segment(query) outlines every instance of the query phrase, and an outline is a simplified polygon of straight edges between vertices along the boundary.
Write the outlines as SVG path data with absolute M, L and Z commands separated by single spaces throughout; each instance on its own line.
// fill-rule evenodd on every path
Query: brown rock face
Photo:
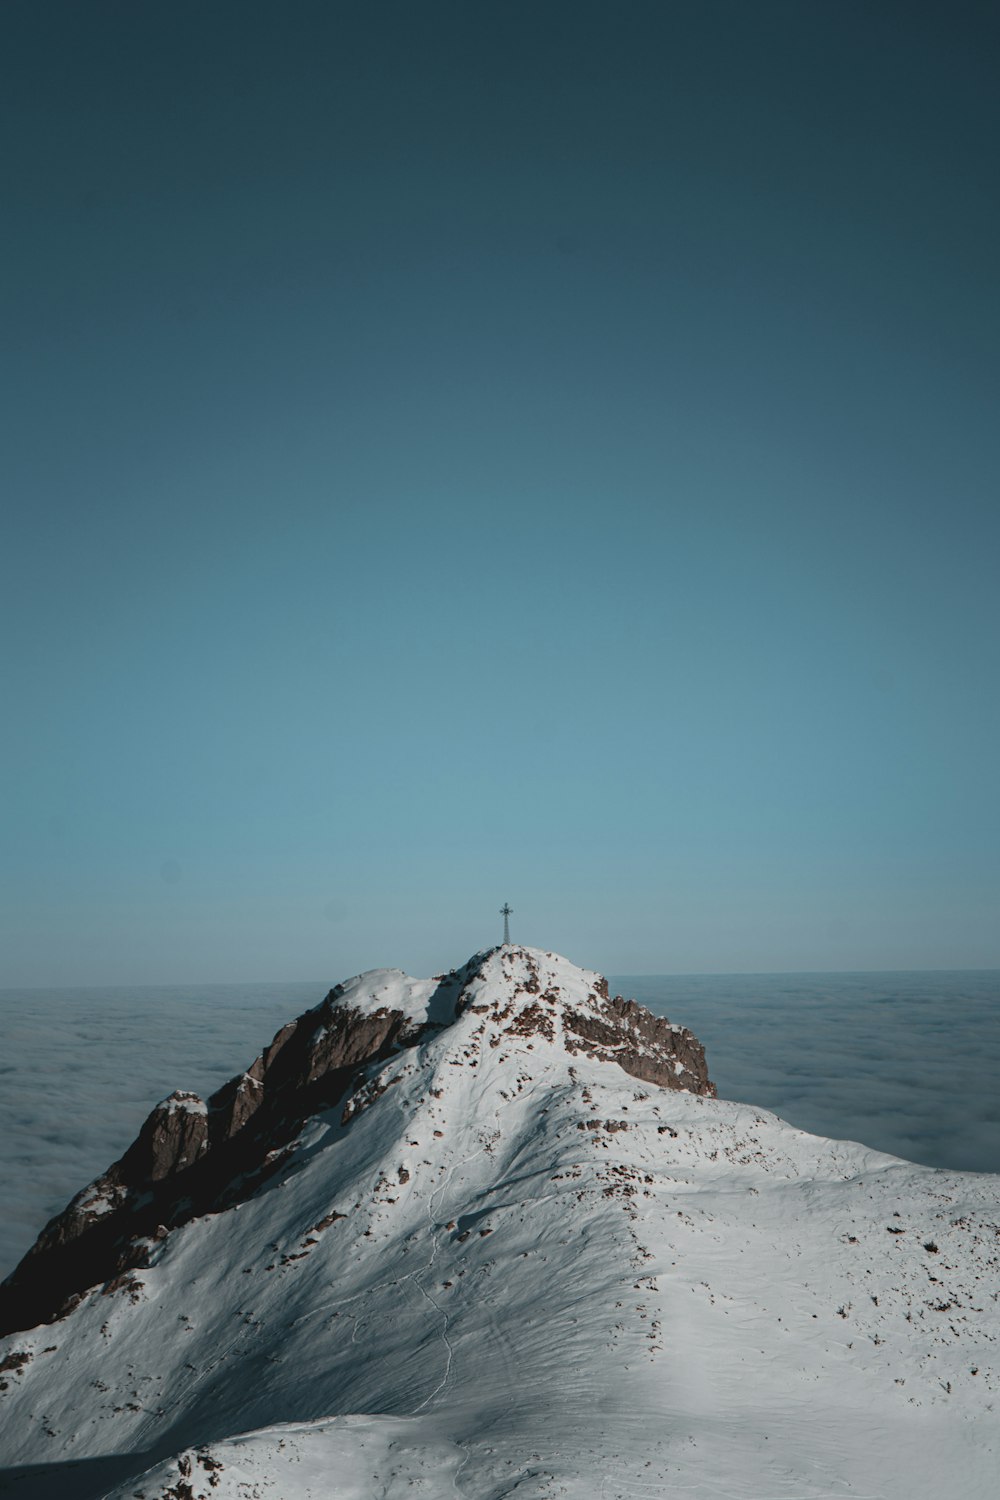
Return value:
M 154 1108 L 126 1153 L 50 1222 L 10 1277 L 0 1287 L 0 1335 L 51 1321 L 68 1311 L 83 1292 L 146 1263 L 152 1242 L 196 1216 L 221 1210 L 252 1195 L 264 1180 L 281 1167 L 304 1120 L 338 1103 L 363 1067 L 414 1043 L 435 1026 L 414 1029 L 407 1016 L 389 1009 L 366 1015 L 340 1006 L 343 989 L 337 985 L 319 1006 L 283 1027 L 246 1072 L 231 1079 L 205 1103 L 194 1094 L 175 1093 Z M 434 1012 L 454 1015 L 454 1005 L 465 971 L 441 979 Z
M 498 1027 L 488 1044 L 492 1047 L 500 1046 L 504 1037 L 539 1036 L 550 1042 L 556 1037 L 556 1015 L 561 1016 L 565 1045 L 571 1055 L 582 1053 L 602 1062 L 613 1063 L 631 1076 L 664 1088 L 715 1098 L 716 1088 L 709 1078 L 703 1047 L 690 1031 L 655 1015 L 635 1001 L 610 996 L 606 979 L 592 975 L 593 986 L 584 1003 L 570 1003 L 560 988 L 544 987 L 538 956 L 530 950 L 508 945 L 482 957 L 498 954 L 508 985 L 483 1005 L 469 1000 L 477 975 L 473 970 L 458 999 L 459 1010 L 468 1003 L 477 1013 L 490 1015 Z
M 715 1097 L 716 1089 L 709 1079 L 703 1046 L 689 1031 L 653 1014 L 633 1000 L 625 1000 L 618 996 L 610 998 L 605 994 L 594 994 L 591 1013 L 567 1010 L 563 1016 L 570 1046 L 603 1061 L 615 1063 L 631 1076 L 662 1087 Z
M 155 1107 L 144 1124 L 136 1141 L 122 1161 L 124 1180 L 158 1182 L 183 1170 L 199 1158 L 208 1147 L 208 1123 L 206 1106 L 197 1095 L 178 1091 Z

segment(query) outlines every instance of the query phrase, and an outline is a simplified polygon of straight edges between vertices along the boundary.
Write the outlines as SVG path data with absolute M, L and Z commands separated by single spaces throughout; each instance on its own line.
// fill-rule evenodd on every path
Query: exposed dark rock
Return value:
M 359 1070 L 419 1041 L 429 1027 L 417 1027 L 401 1012 L 387 1009 L 366 1015 L 339 1005 L 345 990 L 338 984 L 320 1005 L 284 1026 L 248 1070 L 229 1081 L 205 1103 L 194 1094 L 176 1093 L 155 1107 L 126 1153 L 47 1225 L 32 1248 L 0 1288 L 0 1335 L 52 1321 L 68 1312 L 84 1291 L 100 1283 L 111 1285 L 126 1273 L 148 1264 L 156 1242 L 168 1231 L 199 1215 L 219 1211 L 247 1198 L 286 1163 L 299 1127 L 313 1114 L 336 1105 L 354 1084 Z M 467 972 L 463 970 L 442 980 L 431 1012 L 454 1015 L 456 997 Z
M 717 1091 L 709 1079 L 702 1044 L 685 1028 L 673 1026 L 666 1018 L 656 1016 L 634 1001 L 595 992 L 591 997 L 592 1010 L 588 1012 L 566 1009 L 563 1018 L 569 1049 L 584 1052 L 602 1061 L 613 1062 L 630 1075 L 661 1087 L 714 1097 Z
M 346 1218 L 345 1214 L 336 1211 L 332 1211 L 312 1227 L 315 1232 L 320 1232 L 328 1228 L 337 1221 Z
M 140 1130 L 140 1134 L 121 1162 L 121 1179 L 124 1183 L 157 1182 L 183 1171 L 204 1153 L 208 1145 L 208 1124 L 206 1107 L 198 1095 L 177 1091 L 155 1107 Z
M 29 1351 L 14 1351 L 0 1361 L 0 1372 L 19 1372 L 33 1359 L 33 1354 Z

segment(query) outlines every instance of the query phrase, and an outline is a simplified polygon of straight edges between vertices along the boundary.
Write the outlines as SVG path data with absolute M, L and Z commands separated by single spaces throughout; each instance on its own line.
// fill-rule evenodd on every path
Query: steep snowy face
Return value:
M 147 1265 L 153 1248 L 173 1229 L 201 1214 L 223 1210 L 254 1195 L 286 1165 L 302 1122 L 338 1104 L 353 1087 L 356 1091 L 343 1110 L 344 1124 L 388 1086 L 384 1078 L 359 1077 L 359 1072 L 448 1028 L 454 1031 L 451 1043 L 474 1066 L 473 1054 L 485 1046 L 497 1048 L 507 1036 L 544 1041 L 571 1056 L 589 1055 L 662 1087 L 712 1095 L 702 1048 L 692 1035 L 631 1002 L 609 997 L 605 980 L 552 954 L 509 945 L 474 956 L 462 969 L 428 980 L 415 980 L 397 970 L 374 970 L 336 986 L 321 1004 L 283 1027 L 250 1066 L 206 1101 L 178 1090 L 154 1109 L 131 1148 L 51 1222 L 0 1291 L 0 1334 L 63 1316 L 87 1289 Z
M 995 1406 L 1000 1399 L 1000 1179 L 925 1170 L 844 1142 L 810 1137 L 762 1111 L 713 1098 L 695 1039 L 606 996 L 597 977 L 540 951 L 501 948 L 434 982 L 383 972 L 352 981 L 280 1034 L 249 1072 L 264 1090 L 230 1140 L 285 1131 L 263 1176 L 230 1181 L 222 1198 L 194 1212 L 179 1190 L 232 1148 L 212 1117 L 239 1118 L 229 1103 L 176 1097 L 141 1134 L 142 1190 L 116 1178 L 140 1215 L 144 1195 L 179 1216 L 146 1238 L 143 1263 L 90 1285 L 66 1315 L 0 1342 L 0 1478 L 20 1500 L 248 1500 L 365 1500 L 455 1496 L 470 1500 L 625 1500 L 680 1495 L 696 1500 L 943 1500 L 994 1500 L 999 1466 Z M 97 1183 L 78 1208 L 99 1218 L 110 1189 Z

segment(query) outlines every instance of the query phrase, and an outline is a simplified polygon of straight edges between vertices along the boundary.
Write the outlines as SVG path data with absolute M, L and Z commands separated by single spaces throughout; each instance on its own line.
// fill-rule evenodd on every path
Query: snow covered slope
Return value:
M 472 959 L 447 1007 L 440 981 L 417 982 L 384 970 L 337 988 L 337 1003 L 369 1017 L 399 1011 L 411 1019 L 399 1046 L 352 1077 L 348 1099 L 302 1120 L 277 1169 L 221 1210 L 197 1216 L 148 1242 L 148 1265 L 90 1289 L 68 1314 L 0 1343 L 5 1491 L 15 1496 L 171 1500 L 368 1500 L 372 1497 L 682 1497 L 686 1500 L 993 1499 L 1000 1492 L 997 1409 L 1000 1398 L 1000 1178 L 942 1173 L 795 1130 L 767 1113 L 661 1083 L 693 1085 L 691 1035 L 678 1031 L 674 1064 L 654 1026 L 602 997 L 597 977 L 539 950 L 505 947 Z

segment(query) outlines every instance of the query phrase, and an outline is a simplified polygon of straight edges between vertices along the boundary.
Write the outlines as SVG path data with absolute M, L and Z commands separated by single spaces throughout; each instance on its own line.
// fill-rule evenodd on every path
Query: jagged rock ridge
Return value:
M 253 1063 L 205 1101 L 191 1092 L 176 1091 L 154 1108 L 126 1153 L 54 1218 L 0 1289 L 0 1335 L 63 1317 L 89 1288 L 99 1284 L 129 1289 L 128 1274 L 148 1265 L 157 1245 L 173 1230 L 203 1214 L 219 1212 L 249 1198 L 286 1163 L 305 1120 L 344 1101 L 341 1120 L 345 1125 L 395 1081 L 392 1076 L 368 1078 L 366 1071 L 450 1025 L 468 1009 L 488 1019 L 477 1042 L 495 1049 L 507 1034 L 521 1039 L 536 1035 L 552 1042 L 559 1030 L 570 1056 L 583 1055 L 617 1066 L 630 1076 L 661 1087 L 714 1097 L 702 1046 L 690 1032 L 619 996 L 609 997 L 606 980 L 596 975 L 582 1005 L 550 982 L 543 987 L 538 960 L 531 950 L 509 946 L 476 954 L 460 969 L 421 983 L 394 971 L 374 971 L 333 987 L 322 1003 L 282 1027 Z M 496 988 L 497 964 L 505 982 Z

